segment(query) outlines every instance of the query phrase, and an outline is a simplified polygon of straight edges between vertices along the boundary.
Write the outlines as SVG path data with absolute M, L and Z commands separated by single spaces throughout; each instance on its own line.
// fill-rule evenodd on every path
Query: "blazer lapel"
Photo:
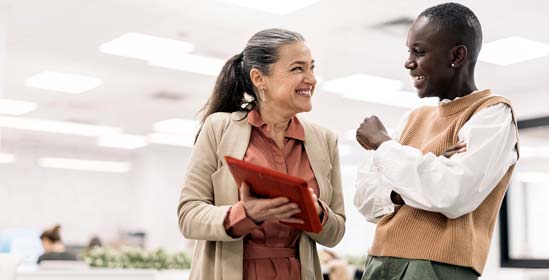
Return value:
M 239 197 L 238 192 L 238 188 L 230 171 L 225 162 L 224 157 L 229 156 L 239 159 L 243 159 L 249 143 L 251 132 L 251 126 L 248 124 L 246 115 L 242 112 L 236 112 L 231 114 L 231 118 L 230 123 L 224 131 L 217 149 L 217 154 L 219 161 L 219 167 L 218 171 L 222 181 L 223 189 L 218 195 L 216 202 L 222 205 L 231 205 L 238 202 Z
M 236 112 L 231 114 L 231 118 L 230 123 L 223 135 L 220 142 L 218 146 L 217 154 L 219 158 L 224 160 L 224 156 L 231 156 L 242 160 L 244 156 L 248 147 L 251 134 L 251 125 L 248 124 L 246 116 L 244 112 Z
M 331 168 L 331 164 L 328 157 L 329 153 L 325 148 L 326 147 L 325 138 L 307 122 L 301 119 L 300 120 L 305 130 L 305 137 L 304 146 L 312 169 L 319 186 L 320 194 L 319 198 L 323 201 L 329 201 L 331 198 L 327 196 L 332 193 L 328 185 Z

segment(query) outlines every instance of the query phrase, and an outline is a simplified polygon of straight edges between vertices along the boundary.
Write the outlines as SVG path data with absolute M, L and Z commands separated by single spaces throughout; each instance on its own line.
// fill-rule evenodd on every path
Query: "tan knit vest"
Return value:
M 423 259 L 473 268 L 478 274 L 482 274 L 488 254 L 495 221 L 515 165 L 512 165 L 494 189 L 476 210 L 455 219 L 450 219 L 439 213 L 420 210 L 405 205 L 396 208 L 395 212 L 385 217 L 378 223 L 373 244 L 369 251 L 369 255 L 380 256 L 387 256 L 416 259 Z M 493 96 L 489 90 L 485 90 L 436 107 L 422 107 L 412 112 L 401 136 L 401 144 L 411 146 L 421 150 L 424 154 L 430 152 L 439 156 L 449 147 L 458 143 L 458 131 L 475 113 L 484 108 L 499 103 L 504 103 L 511 106 L 510 101 L 503 97 Z

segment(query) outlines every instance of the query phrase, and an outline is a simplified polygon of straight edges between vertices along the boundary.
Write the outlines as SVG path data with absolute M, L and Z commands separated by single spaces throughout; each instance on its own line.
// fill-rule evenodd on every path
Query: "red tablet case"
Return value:
M 267 168 L 246 162 L 229 156 L 225 156 L 226 162 L 238 186 L 245 182 L 249 185 L 252 193 L 257 196 L 265 198 L 286 197 L 291 201 L 298 204 L 301 212 L 293 216 L 303 220 L 305 224 L 289 223 L 284 224 L 310 232 L 317 233 L 321 231 L 322 227 L 314 203 L 309 190 L 306 181 L 300 178 L 292 176 Z

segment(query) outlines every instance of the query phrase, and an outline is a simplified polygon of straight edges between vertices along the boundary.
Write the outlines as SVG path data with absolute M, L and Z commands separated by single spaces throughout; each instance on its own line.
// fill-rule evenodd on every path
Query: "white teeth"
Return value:
M 312 94 L 313 93 L 309 90 L 300 90 L 296 91 L 298 95 L 307 96 L 311 96 Z
M 422 80 L 426 77 L 422 76 L 413 76 L 411 77 L 415 80 Z

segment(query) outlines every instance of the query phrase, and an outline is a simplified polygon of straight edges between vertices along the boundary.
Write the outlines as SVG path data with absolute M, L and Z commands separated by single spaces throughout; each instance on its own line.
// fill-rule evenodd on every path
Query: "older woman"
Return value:
M 186 238 L 198 240 L 195 248 L 190 279 L 322 279 L 316 246 L 316 242 L 329 247 L 336 245 L 342 239 L 345 229 L 345 220 L 336 136 L 331 132 L 297 117 L 297 113 L 311 111 L 316 81 L 314 74 L 314 62 L 311 53 L 302 36 L 295 32 L 279 29 L 269 29 L 257 33 L 249 40 L 244 50 L 227 61 L 217 79 L 216 85 L 207 105 L 202 127 L 189 162 L 178 209 L 180 229 Z M 279 222 L 304 222 L 293 217 L 301 209 L 284 197 L 260 199 L 253 196 L 246 185 L 241 186 L 240 191 L 222 159 L 227 155 L 307 180 L 313 198 L 317 203 L 317 212 L 323 228 L 318 234 L 304 232 Z

